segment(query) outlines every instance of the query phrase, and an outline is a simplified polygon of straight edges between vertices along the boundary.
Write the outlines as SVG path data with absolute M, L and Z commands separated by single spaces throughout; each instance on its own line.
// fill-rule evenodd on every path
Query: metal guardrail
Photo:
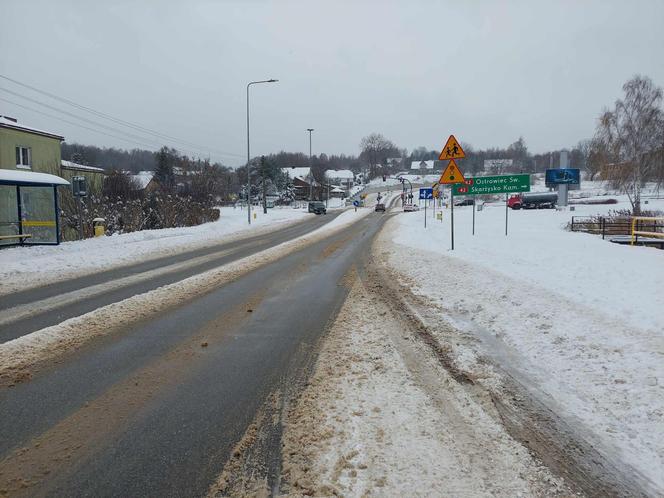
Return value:
M 585 216 L 573 216 L 570 227 L 572 231 L 589 233 L 601 235 L 603 240 L 608 235 L 631 235 L 631 220 L 629 217 L 621 218 L 612 218 Z
M 631 236 L 631 245 L 638 241 L 638 235 L 649 237 L 664 238 L 664 231 L 657 231 L 658 228 L 664 228 L 664 217 L 640 217 L 632 217 Z M 643 230 L 647 227 L 647 222 L 650 222 L 652 227 L 652 231 Z M 662 222 L 662 224 L 658 226 L 657 222 Z M 646 226 L 643 226 L 643 222 L 646 222 Z
M 658 217 L 611 217 L 573 216 L 570 226 L 571 231 L 588 233 L 601 235 L 603 239 L 614 236 L 624 236 L 629 237 L 632 245 L 640 242 L 639 237 L 643 238 L 656 237 L 664 237 L 664 218 Z

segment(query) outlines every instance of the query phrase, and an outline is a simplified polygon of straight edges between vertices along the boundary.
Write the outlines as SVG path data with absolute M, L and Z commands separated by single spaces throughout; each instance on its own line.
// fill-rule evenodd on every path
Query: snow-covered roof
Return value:
M 346 170 L 327 170 L 325 174 L 327 178 L 331 179 L 344 180 L 354 180 L 354 173 L 350 170 L 344 169 Z
M 23 171 L 4 169 L 0 169 L 0 183 L 9 184 L 21 184 L 44 185 L 69 185 L 70 183 L 66 180 L 58 176 L 50 174 L 27 171 Z
M 434 161 L 432 160 L 429 160 L 425 161 L 412 161 L 411 164 L 411 169 L 433 169 L 434 167 Z
M 297 177 L 304 178 L 308 177 L 310 174 L 310 167 L 287 167 L 285 168 L 281 168 L 282 172 L 288 175 L 292 179 Z
M 150 171 L 140 171 L 139 173 L 134 175 L 130 175 L 132 179 L 138 183 L 141 189 L 145 189 L 154 176 L 154 172 Z
M 69 169 L 87 172 L 99 173 L 103 173 L 106 171 L 102 168 L 85 165 L 78 164 L 70 161 L 61 160 L 61 166 L 65 168 L 65 169 Z
M 338 193 L 343 193 L 346 191 L 336 186 L 332 189 L 331 188 L 331 192 Z
M 14 129 L 48 137 L 60 140 L 64 140 L 64 137 L 53 133 L 20 124 L 12 119 L 10 119 L 5 116 L 0 116 L 0 128 L 7 128 Z

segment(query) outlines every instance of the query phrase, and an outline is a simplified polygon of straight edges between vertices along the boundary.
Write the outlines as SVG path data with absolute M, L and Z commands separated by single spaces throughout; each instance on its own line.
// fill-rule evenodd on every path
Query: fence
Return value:
M 627 241 L 633 244 L 637 244 L 641 242 L 652 241 L 652 237 L 664 237 L 664 218 L 658 217 L 612 217 L 590 216 L 573 216 L 570 225 L 571 231 L 589 233 L 601 235 L 603 240 L 607 237 L 624 236 L 628 237 Z M 664 239 L 660 242 L 664 243 Z
M 664 238 L 664 231 L 658 231 L 658 227 L 660 229 L 664 227 L 664 217 L 632 217 L 631 236 L 631 246 L 638 242 L 639 235 L 651 238 L 653 237 L 658 238 Z M 647 230 L 650 225 L 651 230 Z

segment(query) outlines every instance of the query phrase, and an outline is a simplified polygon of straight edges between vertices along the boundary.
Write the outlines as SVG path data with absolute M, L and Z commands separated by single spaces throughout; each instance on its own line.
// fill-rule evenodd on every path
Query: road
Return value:
M 315 230 L 336 217 L 339 213 L 332 212 L 325 216 L 312 216 L 304 221 L 272 232 L 217 244 L 207 247 L 139 263 L 4 296 L 0 300 L 0 343 L 4 342 L 83 314 L 98 308 L 192 276 L 277 245 Z
M 204 496 L 228 459 L 231 452 L 271 393 L 283 391 L 305 376 L 315 354 L 316 344 L 348 294 L 348 276 L 362 268 L 371 242 L 389 214 L 372 213 L 349 227 L 285 256 L 154 319 L 130 325 L 40 369 L 32 378 L 11 388 L 0 388 L 0 489 L 14 496 Z M 260 237 L 250 245 L 248 238 L 222 250 L 232 251 L 188 271 L 197 271 L 265 244 L 273 244 L 285 236 L 282 232 Z M 72 290 L 109 281 L 85 276 Z M 37 290 L 24 294 L 23 299 L 47 298 L 53 294 Z M 108 301 L 102 292 L 86 306 L 97 306 Z M 156 285 L 156 280 L 147 280 L 129 292 L 137 292 L 140 285 Z M 76 314 L 75 304 L 59 308 Z M 155 262 L 136 267 L 149 272 Z M 125 269 L 107 277 L 111 279 L 124 275 Z M 279 443 L 273 449 L 278 462 Z M 305 227 L 290 227 L 290 234 Z M 175 278 L 174 273 L 157 278 Z

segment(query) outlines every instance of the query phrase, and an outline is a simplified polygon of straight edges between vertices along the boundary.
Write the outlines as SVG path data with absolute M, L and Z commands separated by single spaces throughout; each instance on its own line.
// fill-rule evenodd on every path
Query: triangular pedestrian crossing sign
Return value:
M 454 160 L 450 160 L 450 161 L 446 168 L 443 172 L 439 180 L 438 184 L 449 184 L 464 183 L 465 179 L 462 172 L 459 169 Z
M 465 154 L 461 146 L 453 134 L 448 139 L 439 156 L 439 160 L 443 160 L 458 159 L 465 158 Z

